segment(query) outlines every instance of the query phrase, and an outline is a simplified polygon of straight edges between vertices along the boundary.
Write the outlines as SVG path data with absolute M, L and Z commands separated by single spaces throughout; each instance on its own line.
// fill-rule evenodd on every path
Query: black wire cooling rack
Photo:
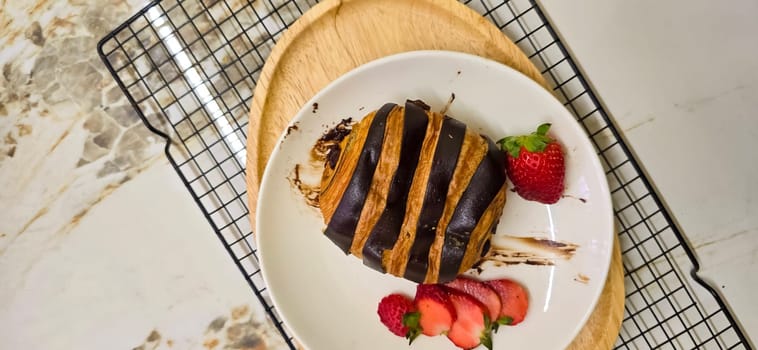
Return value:
M 255 244 L 248 218 L 245 176 L 245 146 L 249 107 L 256 82 L 266 58 L 282 32 L 318 1 L 312 0 L 164 0 L 152 2 L 104 38 L 98 48 L 102 59 L 136 111 L 149 129 L 166 140 L 165 153 L 287 344 L 294 349 L 294 341 L 272 305 L 259 270 Z M 625 310 L 621 332 L 615 344 L 616 349 L 751 349 L 750 344 L 718 293 L 696 275 L 699 266 L 695 256 L 643 172 L 537 3 L 532 0 L 469 0 L 463 2 L 494 23 L 524 51 L 543 74 L 567 108 L 575 115 L 592 139 L 606 172 L 612 195 L 622 251 L 626 293 Z

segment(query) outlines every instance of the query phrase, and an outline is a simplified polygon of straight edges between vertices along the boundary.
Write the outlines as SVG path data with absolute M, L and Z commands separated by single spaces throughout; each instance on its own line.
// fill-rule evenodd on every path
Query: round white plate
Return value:
M 370 269 L 352 255 L 346 255 L 322 234 L 324 224 L 318 211 L 308 207 L 301 195 L 292 189 L 287 178 L 296 164 L 308 164 L 310 149 L 326 129 L 347 116 L 359 121 L 366 113 L 389 101 L 401 104 L 407 99 L 422 99 L 435 110 L 441 110 L 453 92 L 457 96 L 447 114 L 496 140 L 506 135 L 530 133 L 542 122 L 552 122 L 551 133 L 563 143 L 567 162 L 566 194 L 571 195 L 550 206 L 526 201 L 510 191 L 497 235 L 536 236 L 578 244 L 579 248 L 571 260 L 557 260 L 554 266 L 515 265 L 489 268 L 482 273 L 481 279 L 508 277 L 521 282 L 529 292 L 530 304 L 526 320 L 518 326 L 501 328 L 494 338 L 494 349 L 563 349 L 570 343 L 590 315 L 603 288 L 610 261 L 614 234 L 610 196 L 604 172 L 586 134 L 568 111 L 550 93 L 522 74 L 502 64 L 467 54 L 437 51 L 418 51 L 391 56 L 368 63 L 337 79 L 309 101 L 293 120 L 299 127 L 281 138 L 268 163 L 262 180 L 257 210 L 256 229 L 262 273 L 279 314 L 300 342 L 310 349 L 408 349 L 407 341 L 390 333 L 380 322 L 376 313 L 377 304 L 383 296 L 397 291 L 414 296 L 415 283 Z M 412 349 L 456 349 L 445 337 L 422 337 L 413 342 Z M 579 273 L 590 278 L 586 283 L 575 281 Z

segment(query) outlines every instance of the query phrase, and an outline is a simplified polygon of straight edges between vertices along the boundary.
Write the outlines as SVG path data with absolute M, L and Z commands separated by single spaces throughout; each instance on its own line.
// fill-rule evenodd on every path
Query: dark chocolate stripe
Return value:
M 471 233 L 486 210 L 501 188 L 506 179 L 505 172 L 505 156 L 490 139 L 486 138 L 488 145 L 488 153 L 482 160 L 458 203 L 445 232 L 445 239 L 441 254 L 439 281 L 446 281 L 454 279 L 457 274 L 466 251 Z
M 368 131 L 360 157 L 347 187 L 325 231 L 326 236 L 347 254 L 352 242 L 357 224 L 372 182 L 373 177 L 381 153 L 387 120 L 389 114 L 397 104 L 388 103 L 377 111 Z
M 427 184 L 425 195 L 419 217 L 415 239 L 409 253 L 409 258 L 404 277 L 418 283 L 423 283 L 428 270 L 428 257 L 430 248 L 434 241 L 437 225 L 442 215 L 450 184 L 454 173 L 465 136 L 466 124 L 446 116 L 442 123 Z
M 398 237 L 405 216 L 408 194 L 418 163 L 429 119 L 425 111 L 414 103 L 406 103 L 404 112 L 403 131 L 399 162 L 388 191 L 385 209 L 372 230 L 363 248 L 363 260 L 364 264 L 379 271 L 384 271 L 382 264 L 382 256 L 384 251 L 393 247 Z

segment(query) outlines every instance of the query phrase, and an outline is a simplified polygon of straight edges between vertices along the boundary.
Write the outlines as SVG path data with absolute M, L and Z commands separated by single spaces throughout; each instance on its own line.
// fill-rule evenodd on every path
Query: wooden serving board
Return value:
M 482 16 L 455 0 L 325 0 L 309 10 L 284 33 L 267 60 L 255 89 L 251 109 L 247 145 L 247 181 L 250 215 L 254 227 L 259 182 L 271 152 L 290 121 L 308 100 L 336 78 L 365 63 L 388 55 L 415 50 L 446 50 L 470 53 L 498 61 L 520 71 L 545 87 L 546 83 L 538 70 L 518 47 Z M 617 338 L 623 314 L 624 296 L 623 275 L 620 248 L 616 240 L 608 277 L 601 297 L 592 315 L 569 349 L 611 349 Z

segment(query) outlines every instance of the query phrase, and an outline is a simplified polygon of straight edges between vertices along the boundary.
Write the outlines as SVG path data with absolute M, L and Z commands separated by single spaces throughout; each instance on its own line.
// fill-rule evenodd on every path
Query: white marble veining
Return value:
M 221 348 L 239 341 L 258 323 L 265 322 L 255 297 L 209 228 L 207 223 L 170 166 L 162 159 L 133 180 L 116 189 L 91 210 L 71 232 L 61 233 L 56 244 L 37 257 L 12 290 L 5 287 L 0 319 L 3 348 L 14 349 L 32 348 L 65 349 L 81 348 L 96 349 L 138 347 L 154 331 L 153 338 L 160 337 L 160 341 L 147 341 L 146 349 L 175 347 L 180 349 L 205 347 L 215 342 Z M 220 316 L 222 321 L 211 328 L 211 323 Z M 260 348 L 233 345 L 232 349 Z M 272 343 L 267 348 L 276 348 L 280 344 Z M 248 344 L 258 338 L 248 336 Z M 161 196 L 151 195 L 160 190 Z
M 162 154 L 163 142 L 145 128 L 96 53 L 97 41 L 147 2 L 143 0 L 84 0 L 50 1 L 0 1 L 0 205 L 0 349 L 93 349 L 116 348 L 154 349 L 177 348 L 277 349 L 285 347 L 265 313 L 175 173 Z

